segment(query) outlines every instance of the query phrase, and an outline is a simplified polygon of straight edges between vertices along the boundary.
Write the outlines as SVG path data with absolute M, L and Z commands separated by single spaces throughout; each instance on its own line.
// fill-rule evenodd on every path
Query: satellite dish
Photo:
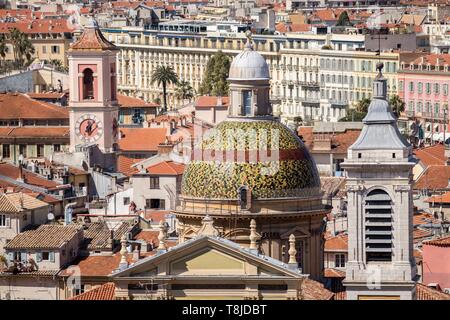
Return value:
M 48 213 L 48 219 L 49 221 L 53 221 L 55 218 L 55 217 L 53 213 Z

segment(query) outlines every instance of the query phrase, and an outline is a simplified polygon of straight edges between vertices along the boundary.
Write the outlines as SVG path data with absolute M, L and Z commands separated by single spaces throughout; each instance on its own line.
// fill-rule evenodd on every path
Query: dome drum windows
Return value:
M 364 208 L 365 210 L 365 241 L 366 261 L 369 262 L 392 261 L 392 202 L 390 196 L 385 191 L 377 189 L 370 192 L 365 198 Z

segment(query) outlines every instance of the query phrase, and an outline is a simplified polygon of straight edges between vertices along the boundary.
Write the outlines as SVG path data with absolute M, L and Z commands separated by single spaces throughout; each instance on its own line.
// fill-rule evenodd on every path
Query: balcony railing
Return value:
M 346 100 L 342 100 L 330 99 L 329 101 L 332 106 L 339 107 L 344 107 L 348 105 L 348 101 Z

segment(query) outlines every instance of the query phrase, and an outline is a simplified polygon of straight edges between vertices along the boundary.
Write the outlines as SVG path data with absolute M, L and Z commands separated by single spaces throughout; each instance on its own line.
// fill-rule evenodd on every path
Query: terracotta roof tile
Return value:
M 102 285 L 98 287 L 78 295 L 71 298 L 68 300 L 115 300 L 115 284 L 110 282 Z
M 332 300 L 332 299 L 334 295 L 331 291 L 327 290 L 322 284 L 316 281 L 312 280 L 308 278 L 306 278 L 302 281 L 301 290 L 302 300 Z
M 42 19 L 28 20 L 29 19 L 15 22 L 4 22 L 0 23 L 0 34 L 9 33 L 11 29 L 15 28 L 19 30 L 24 33 L 29 34 L 37 33 L 41 34 L 45 33 L 54 34 L 68 33 L 73 32 L 74 29 L 69 27 L 68 22 L 64 19 Z
M 127 176 L 130 176 L 135 173 L 138 173 L 138 169 L 132 166 L 132 165 L 137 163 L 143 160 L 145 158 L 132 158 L 125 155 L 119 154 L 117 160 L 117 168 L 119 172 Z
M 56 188 L 61 185 L 57 183 L 39 176 L 38 175 L 27 170 L 23 169 L 22 171 L 25 183 L 49 189 Z M 20 177 L 20 172 L 19 167 L 6 163 L 0 163 L 0 176 L 5 176 L 16 180 Z
M 427 241 L 423 242 L 424 245 L 429 245 L 441 247 L 450 247 L 450 236 L 449 236 L 441 238 L 435 239 L 434 239 Z
M 417 282 L 416 287 L 417 300 L 450 300 L 450 295 L 432 288 L 426 286 L 426 285 Z
M 420 213 L 415 213 L 413 216 L 413 225 L 416 226 L 417 226 L 430 223 L 437 223 L 437 221 L 432 214 L 425 212 L 418 212 Z
M 447 204 L 450 203 L 450 191 L 448 191 L 442 195 L 437 195 L 430 197 L 426 199 L 425 198 L 425 202 L 432 203 L 443 203 Z
M 156 152 L 158 149 L 158 145 L 162 143 L 166 140 L 167 132 L 167 128 L 121 128 L 121 137 L 118 142 L 119 148 L 122 151 L 130 152 L 133 151 L 152 151 Z
M 73 225 L 69 225 L 65 226 L 61 225 L 41 225 L 36 229 L 23 232 L 14 237 L 5 247 L 5 249 L 26 249 L 30 248 L 39 249 L 58 249 L 67 241 L 69 241 L 78 236 L 81 238 L 82 231 L 79 226 Z
M 118 104 L 119 104 L 121 108 L 132 108 L 136 107 L 141 108 L 156 108 L 160 106 L 159 104 L 154 103 L 150 102 L 146 102 L 143 100 L 138 98 L 132 97 L 127 96 L 122 94 L 117 94 Z
M 18 213 L 27 210 L 32 210 L 43 207 L 48 206 L 48 204 L 29 195 L 21 192 L 15 193 L 8 193 L 0 195 L 0 212 Z
M 325 239 L 325 245 L 324 247 L 325 251 L 343 251 L 347 252 L 348 248 L 348 235 L 344 234 L 339 234 L 339 235 Z
M 419 242 L 425 239 L 426 238 L 431 237 L 433 236 L 433 232 L 429 230 L 419 229 L 421 228 L 415 228 L 413 231 L 413 236 L 414 242 Z
M 219 99 L 219 97 L 215 96 L 199 96 L 195 102 L 195 107 L 197 108 L 201 108 L 216 107 L 220 105 L 218 105 Z M 226 97 L 220 97 L 222 98 L 222 102 L 220 106 L 228 106 L 229 102 L 229 98 L 225 96 Z
M 425 169 L 425 170 L 419 177 L 414 184 L 414 189 L 425 189 L 434 190 L 438 189 L 438 190 L 447 188 L 449 184 L 450 172 L 450 166 L 440 165 L 431 165 Z
M 163 161 L 161 162 L 146 168 L 146 170 L 149 174 L 160 175 L 182 175 L 184 171 L 185 167 L 185 165 L 180 163 L 178 163 L 171 161 Z
M 70 130 L 69 127 L 64 126 L 58 127 L 42 126 L 44 127 L 0 127 L 0 137 L 11 138 L 44 138 L 42 139 L 49 138 L 56 138 L 56 137 L 69 139 Z
M 32 99 L 25 94 L 17 93 L 2 93 L 0 96 L 0 119 L 69 119 L 69 114 L 67 109 L 45 102 Z
M 444 154 L 444 145 L 442 144 L 435 144 L 435 145 L 419 149 L 415 149 L 413 152 L 417 159 L 419 159 L 425 166 L 436 165 L 444 165 L 446 161 L 446 158 Z
M 85 27 L 84 31 L 77 41 L 71 45 L 70 51 L 96 51 L 111 50 L 115 51 L 120 49 L 106 39 L 98 27 Z
M 345 271 L 338 270 L 333 268 L 326 268 L 324 271 L 324 277 L 329 278 L 345 278 L 346 274 Z

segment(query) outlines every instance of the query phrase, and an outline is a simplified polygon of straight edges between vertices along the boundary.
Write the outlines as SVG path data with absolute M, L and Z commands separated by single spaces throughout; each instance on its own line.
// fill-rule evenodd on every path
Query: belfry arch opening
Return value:
M 392 261 L 392 229 L 393 217 L 392 200 L 386 191 L 379 189 L 375 189 L 367 194 L 364 200 L 365 218 L 365 233 L 366 261 L 371 262 Z
M 94 78 L 92 69 L 88 68 L 86 68 L 83 72 L 83 100 L 90 100 L 94 99 Z

